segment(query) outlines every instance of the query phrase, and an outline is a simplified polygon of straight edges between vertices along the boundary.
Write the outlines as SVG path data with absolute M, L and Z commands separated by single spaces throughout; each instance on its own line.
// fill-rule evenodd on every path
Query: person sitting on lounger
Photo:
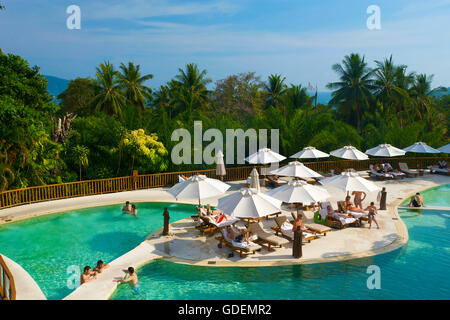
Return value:
M 383 171 L 379 164 L 375 164 L 373 167 L 374 170 L 378 173 L 383 173 Z
M 359 208 L 353 205 L 351 201 L 350 202 L 351 197 L 350 196 L 346 196 L 345 200 L 345 204 L 346 208 L 348 211 L 352 211 L 357 212 L 364 213 L 366 212 L 362 209 L 362 205 L 361 204 L 361 208 Z
M 97 279 L 97 273 L 92 271 L 90 266 L 85 266 L 84 269 L 83 273 L 80 278 L 80 284 L 82 284 Z
M 97 266 L 92 270 L 95 272 L 100 273 L 105 269 L 109 267 L 109 265 L 107 264 L 103 264 L 105 263 L 101 260 L 100 259 L 97 263 Z
M 220 212 L 216 215 L 211 218 L 213 218 L 215 222 L 219 224 L 219 223 L 231 220 L 232 219 L 225 214 L 223 212 L 219 211 Z
M 423 201 L 423 197 L 419 194 L 421 193 L 416 193 L 416 195 L 412 196 L 410 201 L 409 206 L 417 207 L 421 207 L 424 206 Z
M 369 212 L 368 216 L 369 218 L 369 229 L 371 229 L 372 220 L 373 221 L 374 221 L 377 226 L 378 229 L 380 229 L 379 225 L 375 217 L 376 214 L 378 214 L 376 207 L 374 204 L 374 202 L 369 203 L 371 204 L 364 210 L 368 210 Z
M 333 208 L 329 205 L 327 207 L 327 214 L 332 217 L 338 219 L 340 218 L 338 217 L 345 218 L 354 218 L 346 214 L 342 214 L 335 212 Z
M 238 243 L 243 243 L 245 238 L 245 241 L 247 244 L 250 243 L 249 237 L 249 233 L 248 231 L 244 234 L 239 233 L 234 231 L 232 227 L 230 226 L 229 225 L 226 229 L 226 234 L 229 239 Z
M 354 195 L 354 202 L 356 207 L 358 207 L 362 209 L 362 201 L 366 198 L 367 194 L 365 192 L 361 191 L 354 191 L 353 190 L 352 195 Z
M 132 209 L 131 205 L 129 201 L 126 201 L 126 202 L 122 209 L 122 213 L 130 214 L 132 210 Z

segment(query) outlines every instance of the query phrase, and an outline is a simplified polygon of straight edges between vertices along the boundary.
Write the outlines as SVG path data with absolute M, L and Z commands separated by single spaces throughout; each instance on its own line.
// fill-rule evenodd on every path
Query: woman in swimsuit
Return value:
M 350 196 L 346 196 L 345 200 L 345 204 L 346 208 L 348 211 L 352 211 L 356 212 L 365 213 L 365 211 L 361 208 L 357 208 L 359 207 L 354 206 L 350 200 L 351 198 Z

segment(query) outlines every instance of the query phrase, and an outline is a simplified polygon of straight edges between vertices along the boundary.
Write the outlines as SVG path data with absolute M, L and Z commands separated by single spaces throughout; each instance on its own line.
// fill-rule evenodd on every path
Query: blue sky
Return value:
M 118 66 L 122 62 L 133 61 L 141 65 L 144 72 L 155 74 L 149 85 L 155 87 L 163 84 L 174 76 L 179 68 L 190 62 L 196 62 L 201 69 L 206 69 L 213 80 L 218 80 L 234 73 L 253 71 L 264 78 L 271 73 L 282 73 L 288 83 L 307 85 L 309 81 L 323 90 L 328 82 L 335 81 L 336 77 L 330 66 L 341 61 L 346 54 L 357 52 L 365 55 L 370 64 L 392 54 L 395 62 L 408 65 L 410 70 L 435 75 L 433 85 L 450 86 L 450 0 L 417 1 L 413 0 L 370 0 L 319 0 L 114 0 L 0 0 L 7 8 L 0 13 L 0 48 L 5 52 L 13 52 L 40 66 L 42 73 L 69 79 L 81 76 L 92 76 L 98 63 L 109 60 Z M 73 3 L 81 8 L 81 30 L 67 30 L 66 25 L 66 8 Z M 378 5 L 381 10 L 381 30 L 367 30 L 366 21 L 369 16 L 366 12 L 368 5 Z

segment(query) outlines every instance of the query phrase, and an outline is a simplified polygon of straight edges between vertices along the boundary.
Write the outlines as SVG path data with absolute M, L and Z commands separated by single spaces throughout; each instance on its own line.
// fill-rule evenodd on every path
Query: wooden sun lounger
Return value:
M 233 245 L 232 241 L 231 241 L 225 236 L 223 228 L 219 228 L 221 234 L 220 236 L 216 238 L 219 242 L 217 247 L 222 248 L 224 243 L 227 247 L 228 247 L 239 252 L 241 258 L 242 258 L 244 253 L 249 254 L 247 253 L 252 253 L 254 254 L 259 250 L 263 248 L 261 246 L 257 244 L 244 248 L 236 246 Z
M 304 211 L 300 211 L 300 214 L 302 214 L 303 219 L 305 227 L 313 231 L 317 234 L 318 234 L 325 236 L 330 230 L 331 232 L 331 228 L 324 225 L 319 224 L 315 223 L 306 223 L 304 222 L 308 220 L 303 212 Z M 297 219 L 297 215 L 295 212 L 291 212 L 291 214 L 295 221 L 296 217 Z
M 394 175 L 385 173 L 380 173 L 374 170 L 373 165 L 370 165 L 370 171 L 367 171 L 369 175 L 370 176 L 374 176 L 381 180 L 389 179 L 393 179 L 395 178 Z
M 450 169 L 448 168 L 442 168 L 430 166 L 428 168 L 430 169 L 430 173 L 440 174 L 449 175 L 450 175 Z
M 267 232 L 263 230 L 259 223 L 249 223 L 247 230 L 258 236 L 258 239 L 255 241 L 259 241 L 267 244 L 268 246 L 268 251 L 271 251 L 271 246 L 279 246 L 280 248 L 284 245 L 289 243 L 289 240 Z
M 408 176 L 414 176 L 414 177 L 418 176 L 418 172 L 415 172 L 409 169 L 407 164 L 405 163 L 399 163 L 399 171 L 400 171 L 404 173 Z
M 293 236 L 283 233 L 283 231 L 281 228 L 284 222 L 289 222 L 287 217 L 285 216 L 275 217 L 275 221 L 277 224 L 277 226 L 272 227 L 272 230 L 274 230 L 277 236 L 280 234 L 284 237 L 290 240 L 293 240 Z M 306 236 L 303 232 L 303 240 L 304 240 L 309 243 L 312 240 L 316 238 L 316 236 L 314 235 L 310 236 Z
M 267 186 L 271 184 L 272 184 L 276 187 L 282 186 L 288 183 L 287 181 L 282 180 L 278 181 L 274 180 L 271 176 L 266 176 L 265 181 L 265 185 Z

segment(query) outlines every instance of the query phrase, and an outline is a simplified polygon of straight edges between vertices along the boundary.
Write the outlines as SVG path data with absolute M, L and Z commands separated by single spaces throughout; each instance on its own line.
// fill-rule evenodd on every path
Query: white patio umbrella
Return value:
M 272 171 L 270 173 L 275 175 L 291 177 L 302 178 L 318 178 L 323 176 L 307 167 L 302 163 L 297 161 L 292 161 L 294 162 L 291 162 L 287 165 Z
M 336 157 L 352 160 L 366 160 L 370 158 L 365 154 L 354 147 L 352 146 L 345 146 L 341 148 L 330 152 L 330 154 Z
M 312 185 L 305 183 L 307 182 L 294 180 L 285 185 L 281 186 L 271 190 L 266 193 L 266 194 L 284 202 L 289 203 L 298 203 L 309 204 L 324 201 L 330 197 L 330 195 L 326 189 Z
M 417 142 L 412 145 L 403 149 L 403 150 L 407 152 L 420 153 L 440 153 L 440 151 L 429 146 L 426 143 L 422 142 Z
M 260 190 L 259 175 L 256 168 L 253 168 L 250 174 L 250 188 L 251 188 L 255 189 L 259 191 Z
M 216 167 L 216 175 L 221 177 L 222 180 L 224 175 L 226 175 L 226 172 L 223 158 L 224 156 L 221 150 L 219 150 L 215 157 Z
M 244 159 L 248 162 L 252 164 L 262 164 L 277 163 L 287 158 L 275 152 L 268 148 L 263 148 L 261 149 L 260 149 L 255 153 Z
M 312 159 L 325 158 L 330 156 L 330 155 L 326 153 L 316 149 L 315 147 L 309 146 L 304 148 L 304 149 L 293 155 L 289 158 L 304 159 Z
M 369 149 L 365 152 L 366 154 L 374 156 L 383 157 L 389 157 L 402 156 L 407 152 L 403 150 L 392 146 L 393 145 L 387 144 L 380 144 L 379 146 Z
M 188 179 L 180 182 L 176 184 L 171 188 L 167 192 L 177 199 L 199 199 L 199 204 L 202 199 L 208 198 L 222 194 L 226 192 L 230 187 L 229 185 L 219 180 L 209 178 L 204 175 L 194 175 Z
M 442 153 L 450 153 L 450 143 L 437 149 L 438 150 Z
M 323 185 L 332 187 L 346 191 L 363 191 L 367 193 L 378 191 L 382 189 L 372 182 L 360 176 L 356 172 L 346 171 L 338 175 L 323 179 L 319 182 Z
M 255 219 L 264 217 L 271 214 L 281 212 L 281 207 L 282 201 L 274 198 L 255 189 L 248 188 L 244 188 L 239 191 L 219 199 L 217 209 L 233 217 L 243 218 L 246 219 L 251 218 Z

